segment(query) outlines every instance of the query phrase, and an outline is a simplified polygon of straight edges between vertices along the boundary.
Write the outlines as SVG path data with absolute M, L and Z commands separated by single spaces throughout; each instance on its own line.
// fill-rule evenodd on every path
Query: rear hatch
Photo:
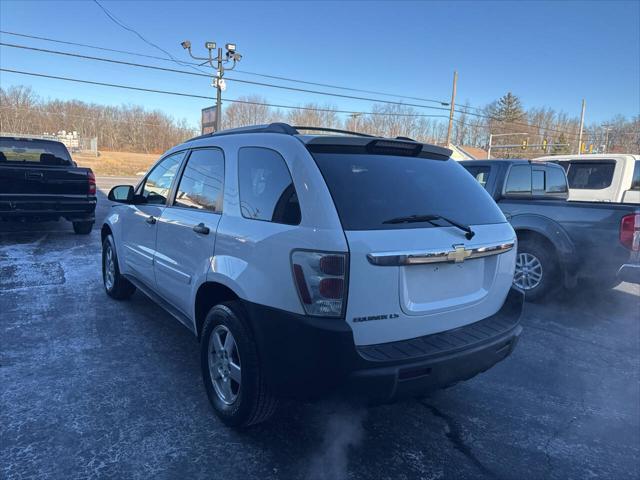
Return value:
M 515 262 L 515 234 L 492 198 L 462 167 L 442 153 L 444 149 L 428 151 L 407 148 L 394 150 L 393 143 L 386 142 L 384 148 L 346 148 L 308 145 L 329 187 L 349 245 L 350 264 L 346 320 L 352 328 L 356 345 L 369 345 L 409 339 L 448 330 L 478 321 L 496 313 L 501 307 L 511 286 Z

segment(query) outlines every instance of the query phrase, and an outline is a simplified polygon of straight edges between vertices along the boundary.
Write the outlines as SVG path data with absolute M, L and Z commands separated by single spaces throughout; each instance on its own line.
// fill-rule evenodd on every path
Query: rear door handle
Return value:
M 148 216 L 145 221 L 149 224 L 152 225 L 156 224 L 157 221 L 155 217 L 153 216 Z
M 27 179 L 29 179 L 38 180 L 43 178 L 43 173 L 35 172 L 26 172 L 25 175 Z
M 194 232 L 205 235 L 209 234 L 210 230 L 209 227 L 205 226 L 204 223 L 200 223 L 200 224 L 194 226 L 193 229 Z

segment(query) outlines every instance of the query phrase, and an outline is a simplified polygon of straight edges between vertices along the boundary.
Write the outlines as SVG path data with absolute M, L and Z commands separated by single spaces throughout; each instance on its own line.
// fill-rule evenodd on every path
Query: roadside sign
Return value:
M 201 123 L 202 125 L 201 134 L 213 133 L 215 131 L 216 109 L 216 105 L 211 107 L 203 108 L 201 111 Z

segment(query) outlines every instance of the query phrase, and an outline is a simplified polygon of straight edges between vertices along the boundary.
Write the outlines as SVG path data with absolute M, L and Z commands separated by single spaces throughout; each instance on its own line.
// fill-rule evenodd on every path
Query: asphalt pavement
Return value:
M 0 478 L 78 478 L 345 479 L 463 479 L 467 478 L 530 479 L 640 478 L 640 288 L 626 283 L 610 291 L 574 291 L 541 304 L 526 304 L 521 340 L 513 355 L 484 374 L 423 399 L 369 408 L 344 403 L 337 399 L 314 404 L 286 403 L 270 422 L 239 432 L 224 427 L 211 411 L 200 377 L 198 342 L 189 331 L 138 291 L 129 302 L 116 302 L 107 297 L 101 285 L 99 221 L 90 236 L 75 235 L 68 221 L 43 224 L 0 224 Z M 133 182 L 127 179 L 98 178 L 98 187 L 105 193 L 111 185 Z M 110 208 L 102 192 L 96 217 L 101 221 Z

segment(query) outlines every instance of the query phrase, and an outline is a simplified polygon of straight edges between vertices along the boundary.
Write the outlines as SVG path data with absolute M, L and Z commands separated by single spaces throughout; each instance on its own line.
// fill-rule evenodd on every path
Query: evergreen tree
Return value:
M 493 117 L 500 121 L 508 122 L 521 120 L 524 116 L 524 111 L 520 99 L 515 95 L 509 92 L 492 105 L 491 112 Z
M 569 145 L 553 145 L 551 153 L 555 155 L 560 154 L 569 154 L 571 149 Z M 556 140 L 555 144 L 569 144 L 564 133 L 561 133 Z

